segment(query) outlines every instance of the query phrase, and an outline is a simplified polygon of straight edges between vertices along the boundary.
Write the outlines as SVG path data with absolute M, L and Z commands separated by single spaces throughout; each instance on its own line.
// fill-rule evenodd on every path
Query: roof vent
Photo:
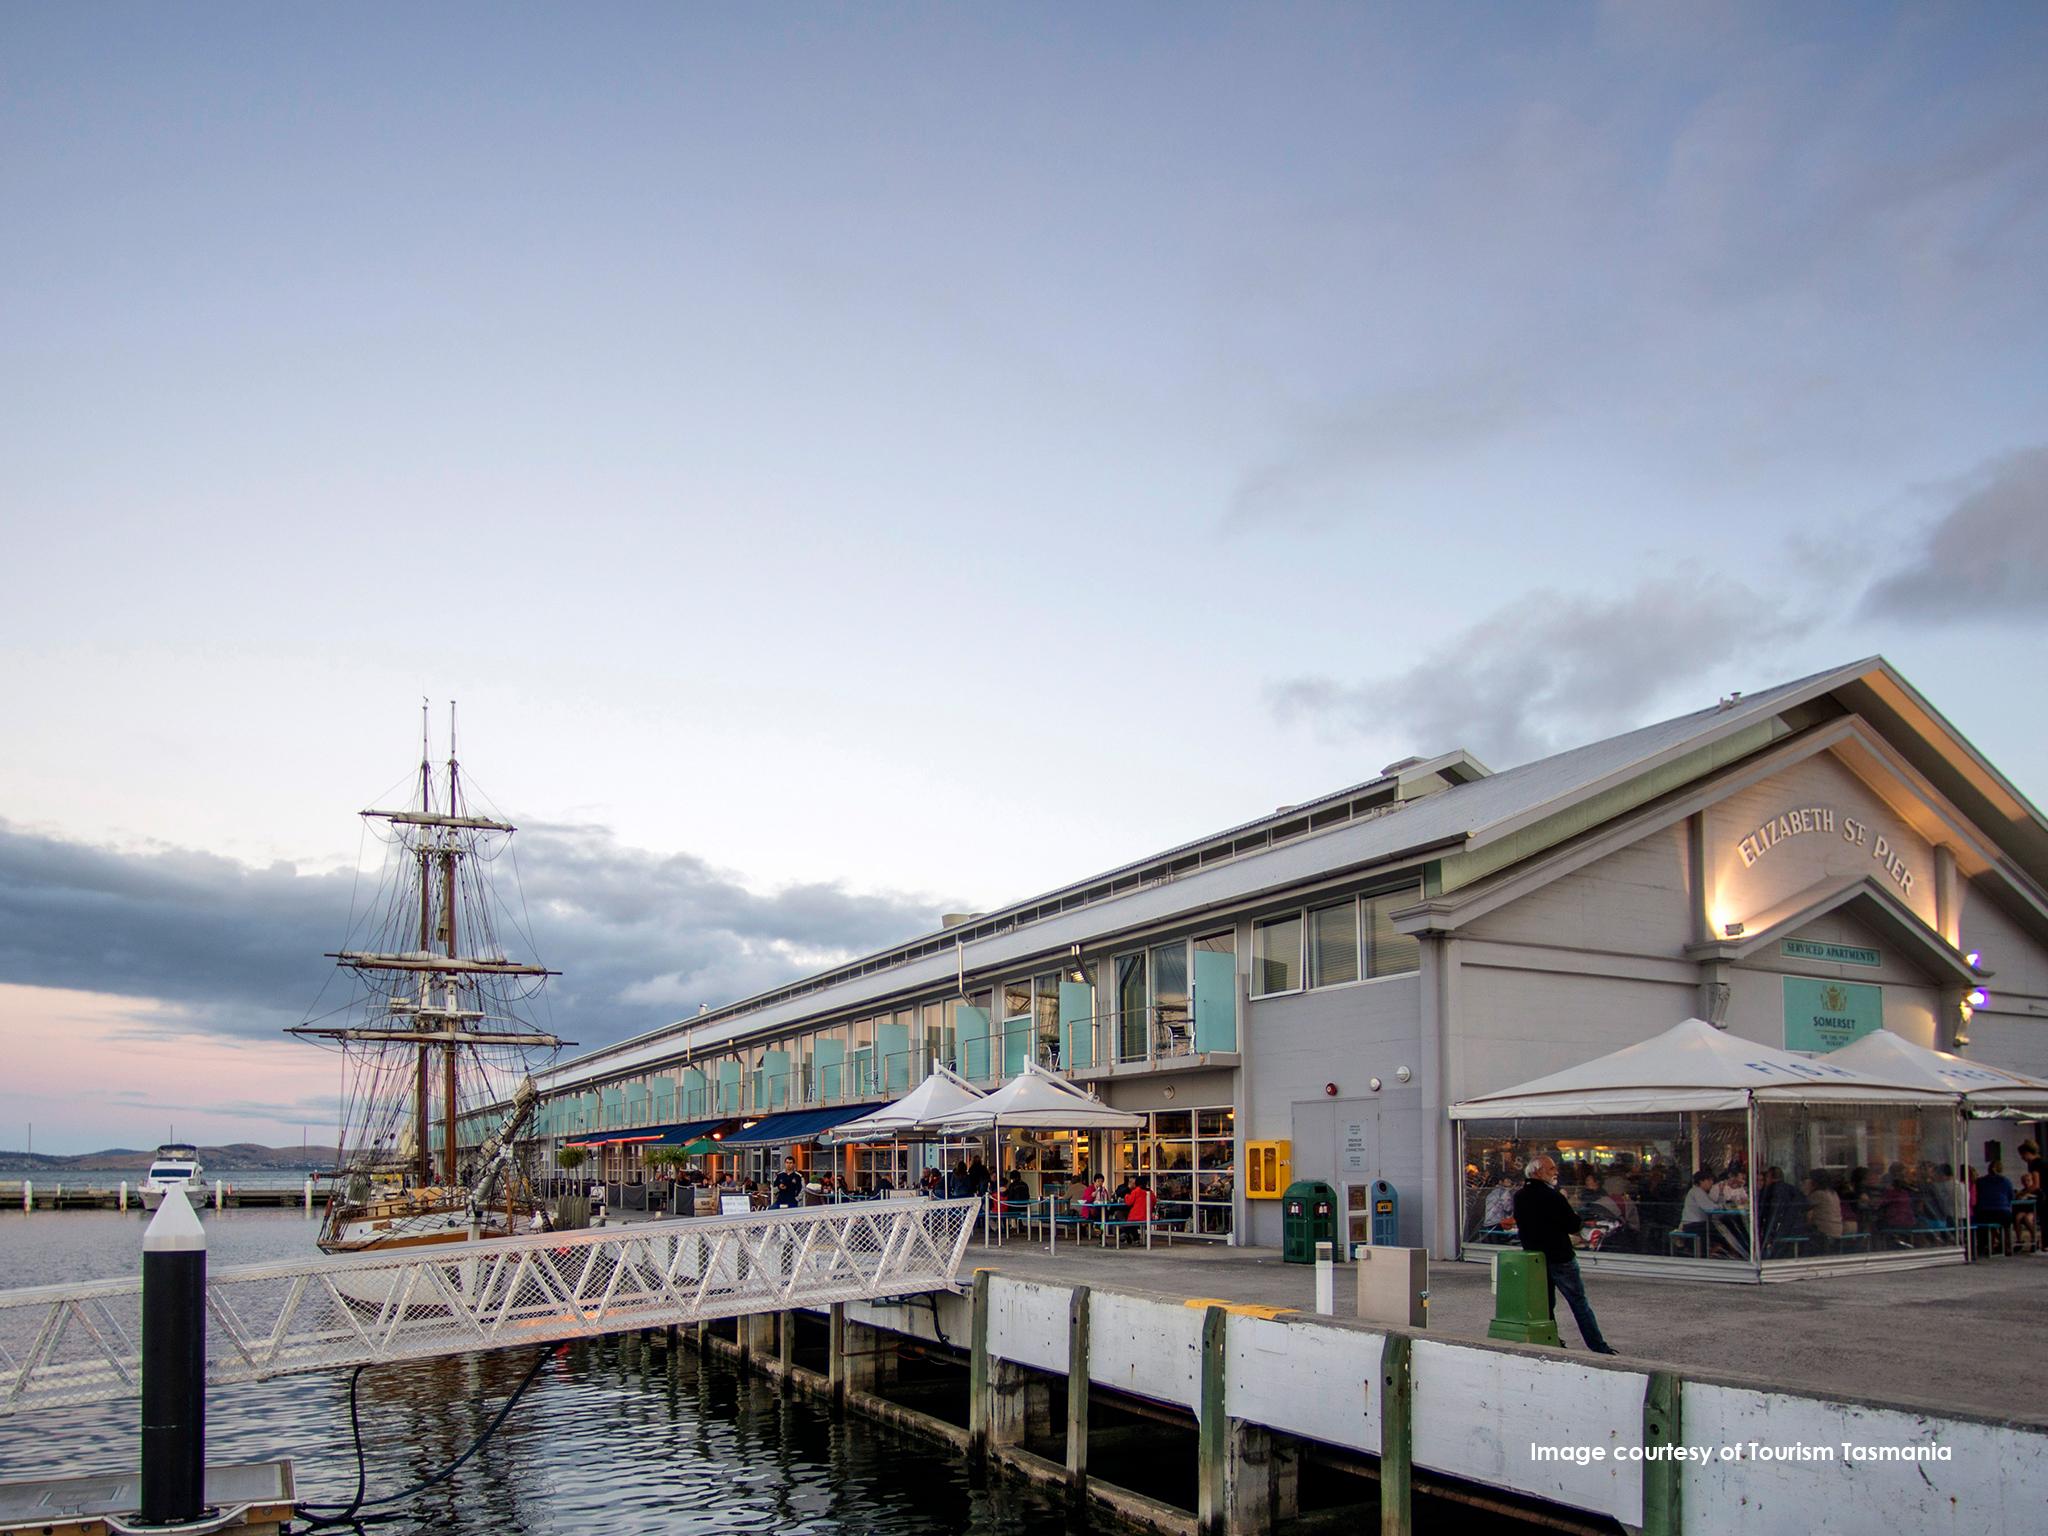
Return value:
M 1726 711 L 1735 707 L 1742 698 L 1742 692 L 1737 690 L 1719 699 L 1717 707 L 1719 711 Z

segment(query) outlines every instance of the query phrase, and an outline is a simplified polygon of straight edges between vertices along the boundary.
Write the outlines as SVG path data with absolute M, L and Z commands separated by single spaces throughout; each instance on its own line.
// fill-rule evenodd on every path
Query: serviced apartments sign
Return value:
M 1882 1027 L 1882 986 L 1870 984 L 1787 976 L 1784 981 L 1785 1048 L 1794 1052 L 1825 1052 L 1834 1050 Z

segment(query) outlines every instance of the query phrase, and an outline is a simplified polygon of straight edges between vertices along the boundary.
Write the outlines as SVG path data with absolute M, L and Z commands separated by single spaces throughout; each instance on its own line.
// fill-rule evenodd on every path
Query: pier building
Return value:
M 1277 1245 L 1289 1179 L 1327 1179 L 1349 1207 L 1374 1179 L 1394 1187 L 1398 1241 L 1455 1257 L 1479 1236 L 1489 1159 L 1533 1139 L 1602 1166 L 1643 1169 L 1655 1157 L 1700 1166 L 1714 1144 L 1712 1116 L 1624 1126 L 1457 1125 L 1451 1106 L 1645 1042 L 1694 1017 L 1742 1040 L 1813 1057 L 1881 1028 L 1979 1063 L 2048 1075 L 2048 821 L 1887 662 L 1873 657 L 1495 773 L 1463 749 L 1392 763 L 1370 778 L 992 912 L 949 916 L 935 932 L 562 1063 L 546 1075 L 536 1133 L 544 1150 L 592 1146 L 609 1177 L 631 1181 L 648 1146 L 716 1145 L 721 1169 L 758 1177 L 789 1153 L 827 1167 L 816 1138 L 916 1085 L 935 1062 L 991 1088 L 1035 1062 L 1146 1118 L 1136 1132 L 1009 1132 L 1004 1164 L 1021 1169 L 1034 1195 L 1062 1193 L 1091 1172 L 1150 1181 L 1167 1225 L 1195 1240 Z M 1808 1117 L 1791 1132 L 1818 1166 L 1983 1160 L 1993 1141 L 2014 1173 L 2015 1124 L 1973 1121 L 1940 1159 L 1915 1116 Z M 837 1154 L 854 1179 L 890 1166 L 881 1146 Z

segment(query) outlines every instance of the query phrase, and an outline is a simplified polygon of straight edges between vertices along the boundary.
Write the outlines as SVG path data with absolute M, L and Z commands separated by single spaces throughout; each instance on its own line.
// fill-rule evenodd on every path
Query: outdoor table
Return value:
M 1725 1244 L 1736 1252 L 1738 1258 L 1746 1262 L 1750 1257 L 1747 1227 L 1748 1213 L 1744 1207 L 1711 1208 L 1707 1213 L 1709 1230 L 1719 1234 Z M 1711 1250 L 1706 1256 L 1711 1257 Z
M 1121 1212 L 1126 1208 L 1123 1201 L 1073 1201 L 1072 1206 L 1084 1222 L 1093 1222 L 1097 1228 L 1105 1247 L 1110 1212 Z

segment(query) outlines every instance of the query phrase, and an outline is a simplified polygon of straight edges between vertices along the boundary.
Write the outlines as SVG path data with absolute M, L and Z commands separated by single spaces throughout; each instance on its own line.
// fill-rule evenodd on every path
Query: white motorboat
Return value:
M 171 1188 L 180 1188 L 202 1192 L 192 1197 L 195 1210 L 204 1204 L 202 1173 L 197 1148 L 191 1145 L 171 1143 L 158 1146 L 146 1176 L 140 1186 L 140 1197 L 146 1210 L 155 1211 Z

